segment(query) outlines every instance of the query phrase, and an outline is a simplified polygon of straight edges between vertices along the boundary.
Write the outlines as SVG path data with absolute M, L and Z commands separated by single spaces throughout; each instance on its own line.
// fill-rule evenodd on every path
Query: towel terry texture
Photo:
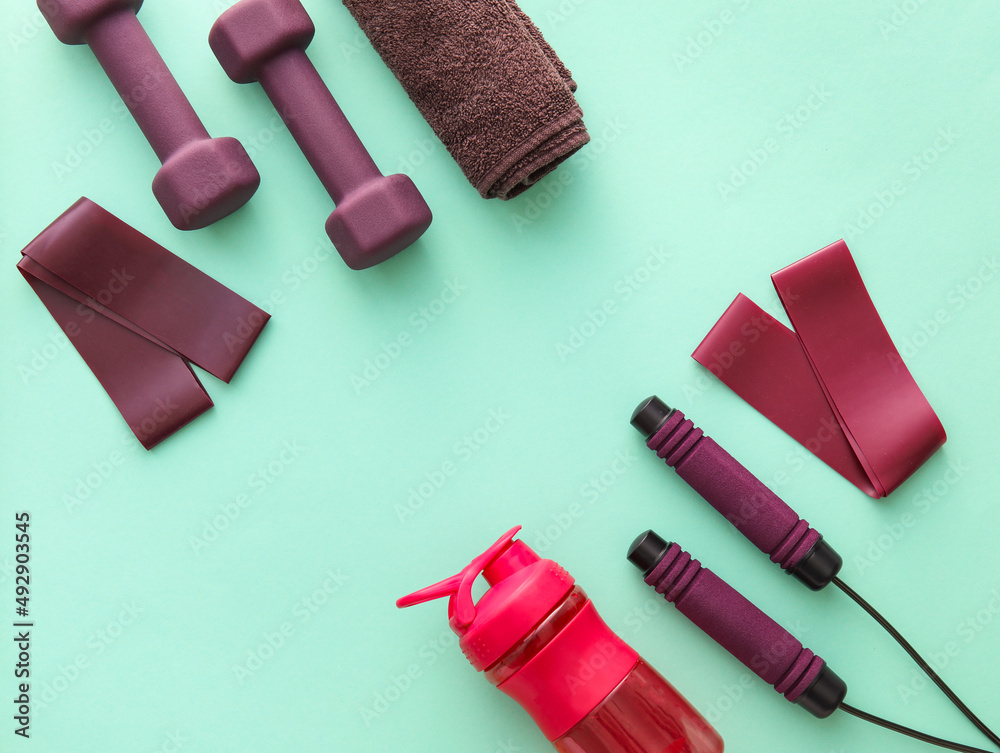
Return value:
M 482 197 L 508 199 L 523 192 L 589 141 L 580 108 L 573 95 L 576 85 L 568 71 L 531 21 L 512 0 L 343 0 L 384 61 Z

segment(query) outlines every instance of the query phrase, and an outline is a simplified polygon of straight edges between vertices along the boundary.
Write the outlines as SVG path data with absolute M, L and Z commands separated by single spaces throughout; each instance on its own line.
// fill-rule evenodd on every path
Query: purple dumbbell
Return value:
M 143 0 L 38 0 L 38 6 L 59 40 L 67 44 L 88 43 L 163 165 L 152 181 L 153 193 L 170 220 L 178 229 L 187 230 L 204 227 L 230 214 L 247 202 L 259 186 L 259 175 L 240 141 L 229 137 L 211 138 L 136 17 Z
M 311 19 L 298 0 L 242 0 L 219 16 L 208 35 L 210 45 L 229 77 L 238 84 L 259 81 L 337 207 L 326 222 L 327 233 L 350 268 L 365 269 L 388 259 L 414 242 L 428 228 L 433 215 L 411 180 L 406 175 L 382 175 L 304 51 L 315 33 Z

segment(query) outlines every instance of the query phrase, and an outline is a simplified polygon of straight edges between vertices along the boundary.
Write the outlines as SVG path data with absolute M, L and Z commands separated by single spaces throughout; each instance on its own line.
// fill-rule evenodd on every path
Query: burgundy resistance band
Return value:
M 919 467 L 947 440 L 943 427 L 901 359 L 870 298 L 846 244 L 841 240 L 771 275 L 773 283 L 794 328 L 794 333 L 740 293 L 691 356 L 761 413 L 867 494 L 877 498 L 891 493 Z
M 228 383 L 269 318 L 268 314 L 135 230 L 90 200 L 82 197 L 24 248 L 18 268 L 101 383 L 142 445 L 148 450 L 214 405 L 187 361 L 192 362 Z

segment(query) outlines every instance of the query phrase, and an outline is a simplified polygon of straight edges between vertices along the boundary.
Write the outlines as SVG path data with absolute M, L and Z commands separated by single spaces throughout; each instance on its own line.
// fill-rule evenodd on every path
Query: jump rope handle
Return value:
M 778 692 L 820 718 L 825 718 L 838 708 L 847 691 L 846 684 L 824 661 L 727 583 L 674 543 L 669 543 L 652 531 L 646 531 L 634 541 L 628 552 L 628 560 L 643 572 L 645 581 L 695 624 Z
M 654 395 L 642 402 L 633 413 L 631 424 L 646 437 L 647 446 L 745 536 L 774 562 L 815 591 L 832 582 L 842 566 L 842 558 L 824 541 L 822 536 L 731 455 L 676 409 L 672 409 Z

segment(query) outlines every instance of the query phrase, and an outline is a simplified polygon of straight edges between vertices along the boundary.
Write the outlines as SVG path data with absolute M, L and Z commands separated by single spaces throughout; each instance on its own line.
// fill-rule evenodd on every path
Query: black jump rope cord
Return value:
M 956 707 L 992 742 L 1000 748 L 1000 738 L 984 723 L 976 716 L 900 633 L 872 606 L 838 577 L 833 577 L 832 582 L 871 616 L 905 651 Z M 880 718 L 854 708 L 842 702 L 838 707 L 857 717 L 886 728 L 944 748 L 971 753 L 989 753 L 980 749 L 951 742 L 925 734 Z
M 841 702 L 838 708 L 856 717 L 893 731 L 933 745 L 963 753 L 993 753 L 982 749 L 953 742 L 929 735 L 881 718 L 855 708 L 845 703 Z

